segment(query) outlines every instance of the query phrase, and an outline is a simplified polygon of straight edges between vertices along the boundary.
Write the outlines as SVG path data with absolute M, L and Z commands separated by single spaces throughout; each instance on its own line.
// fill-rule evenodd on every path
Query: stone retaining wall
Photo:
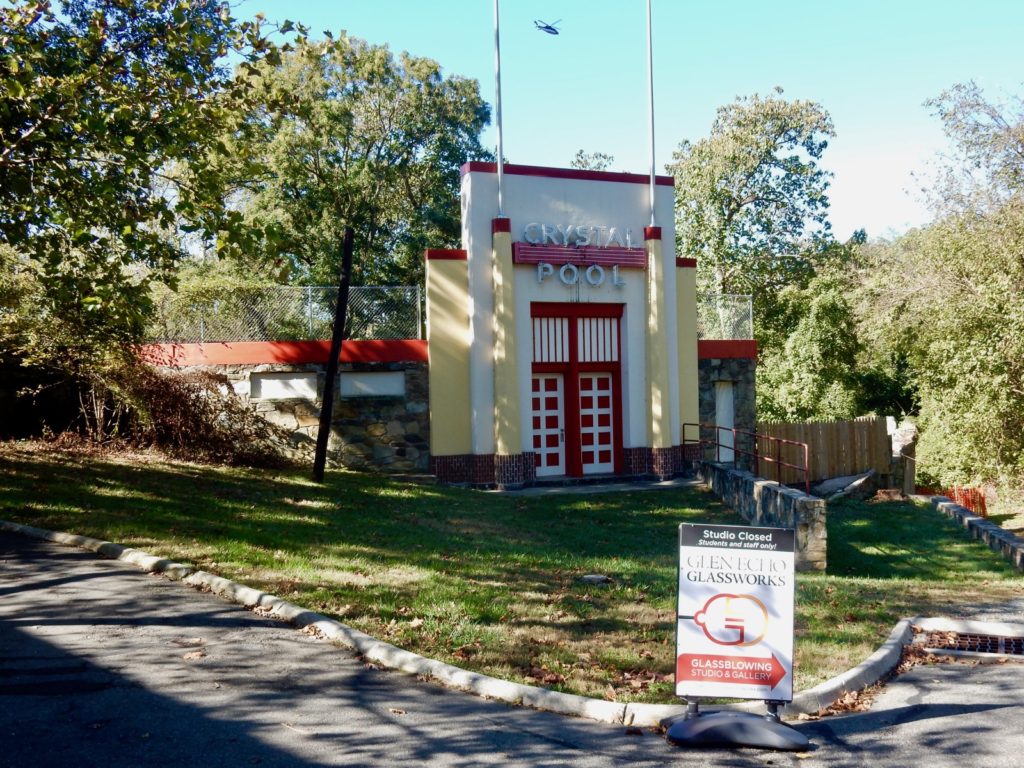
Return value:
M 986 543 L 990 549 L 1002 555 L 1019 570 L 1024 571 L 1024 539 L 1004 529 L 992 522 L 975 514 L 944 496 L 912 496 L 917 500 L 930 502 L 935 508 L 960 524 L 974 537 Z
M 335 397 L 328 451 L 328 464 L 355 469 L 374 469 L 390 473 L 419 473 L 429 471 L 429 413 L 427 364 L 420 362 L 383 363 L 359 362 L 339 364 L 339 374 L 403 372 L 405 394 L 390 396 Z M 312 461 L 317 437 L 322 394 L 326 376 L 324 364 L 239 364 L 195 367 L 223 374 L 236 393 L 266 419 L 291 434 L 294 458 Z M 316 373 L 317 398 L 252 399 L 251 377 L 263 373 Z
M 712 462 L 701 461 L 699 475 L 717 497 L 753 525 L 796 529 L 796 569 L 803 571 L 825 571 L 827 564 L 826 504 L 824 500 L 758 477 L 747 471 Z

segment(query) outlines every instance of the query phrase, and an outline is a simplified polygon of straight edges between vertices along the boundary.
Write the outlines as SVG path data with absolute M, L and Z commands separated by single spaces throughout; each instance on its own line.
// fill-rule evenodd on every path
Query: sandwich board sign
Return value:
M 676 695 L 684 698 L 712 697 L 792 701 L 793 692 L 793 623 L 794 619 L 795 531 L 790 529 L 702 524 L 681 524 L 679 530 L 679 561 L 676 662 Z

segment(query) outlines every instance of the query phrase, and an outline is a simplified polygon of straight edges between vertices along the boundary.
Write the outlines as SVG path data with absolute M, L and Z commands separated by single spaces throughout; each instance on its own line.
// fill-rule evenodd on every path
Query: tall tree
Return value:
M 201 173 L 188 185 L 168 172 L 172 165 L 187 158 L 202 161 L 216 152 L 216 139 L 245 95 L 245 87 L 222 66 L 229 51 L 253 60 L 275 52 L 255 23 L 238 23 L 220 0 L 63 0 L 54 6 L 49 2 L 17 2 L 0 10 L 0 241 L 25 256 L 43 291 L 39 309 L 76 330 L 63 338 L 74 350 L 34 350 L 67 366 L 109 343 L 137 339 L 147 304 L 149 278 L 166 276 L 183 253 L 165 231 L 182 224 L 211 234 L 224 230 L 224 217 Z
M 971 207 L 992 209 L 1024 190 L 1024 96 L 1015 95 L 1000 103 L 988 99 L 976 83 L 970 81 L 955 85 L 926 103 L 941 121 L 946 134 L 953 143 L 954 153 L 946 167 L 933 194 L 933 204 L 938 213 L 957 212 Z
M 864 340 L 906 362 L 919 403 L 922 435 L 918 453 L 922 469 L 942 483 L 998 481 L 1024 485 L 1024 312 L 1020 299 L 1024 289 L 1024 101 L 1019 96 L 1003 105 L 990 102 L 973 82 L 954 86 L 927 104 L 935 110 L 952 142 L 954 150 L 934 192 L 936 222 L 887 243 L 876 243 L 864 251 L 869 258 L 857 309 Z
M 459 182 L 461 164 L 488 156 L 480 143 L 480 133 L 490 117 L 476 81 L 443 73 L 437 62 L 403 53 L 394 57 L 387 48 L 344 35 L 321 42 L 303 41 L 277 65 L 266 64 L 254 69 L 254 96 L 260 105 L 224 143 L 232 150 L 224 169 L 237 185 L 239 202 L 245 217 L 270 235 L 263 243 L 262 257 L 283 260 L 294 267 L 293 280 L 333 285 L 338 272 L 342 234 L 346 225 L 355 228 L 357 249 L 352 282 L 381 284 L 418 282 L 422 276 L 422 251 L 427 247 L 453 247 L 460 239 Z
M 680 251 L 697 258 L 699 288 L 705 292 L 754 294 L 755 305 L 768 294 L 792 283 L 804 284 L 813 274 L 813 255 L 831 242 L 827 192 L 830 174 L 817 165 L 834 131 L 830 117 L 819 104 L 807 101 L 786 101 L 780 88 L 773 95 L 743 97 L 719 109 L 709 136 L 696 142 L 682 141 L 669 168 L 676 178 L 676 217 Z

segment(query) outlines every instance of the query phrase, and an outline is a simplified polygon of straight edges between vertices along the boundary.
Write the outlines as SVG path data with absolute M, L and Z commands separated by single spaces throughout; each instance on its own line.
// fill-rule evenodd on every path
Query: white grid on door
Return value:
M 605 373 L 586 373 L 580 375 L 579 383 L 580 395 L 580 432 L 583 474 L 614 472 L 612 385 L 612 375 Z
M 535 317 L 533 321 L 533 363 L 567 363 L 569 359 L 569 319 L 564 317 Z
M 532 380 L 532 407 L 533 449 L 535 456 L 535 468 L 537 476 L 549 476 L 565 474 L 565 453 L 563 416 L 564 410 L 563 377 L 560 373 L 548 375 L 535 375 Z
M 579 320 L 577 331 L 578 349 L 578 357 L 580 362 L 588 363 L 595 362 L 618 362 L 619 358 L 618 340 L 619 334 L 619 318 L 588 318 L 584 317 Z

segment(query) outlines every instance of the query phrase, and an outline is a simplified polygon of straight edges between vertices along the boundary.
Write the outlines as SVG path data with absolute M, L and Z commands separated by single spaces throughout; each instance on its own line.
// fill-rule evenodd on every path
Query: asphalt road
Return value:
M 202 766 L 479 766 L 765 766 L 962 766 L 966 762 L 991 768 L 1020 765 L 1024 748 L 1024 665 L 924 667 L 889 685 L 871 712 L 798 725 L 814 744 L 805 755 L 751 750 L 690 750 L 673 747 L 657 734 L 512 707 L 452 691 L 408 676 L 369 667 L 347 652 L 213 596 L 81 551 L 0 532 L 0 766 Z

